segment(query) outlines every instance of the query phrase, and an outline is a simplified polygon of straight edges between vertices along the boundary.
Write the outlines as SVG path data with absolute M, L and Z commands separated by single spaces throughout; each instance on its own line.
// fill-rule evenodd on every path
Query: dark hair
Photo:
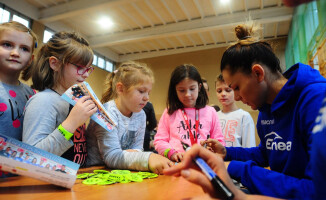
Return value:
M 225 81 L 222 75 L 223 74 L 219 74 L 216 78 L 215 83 L 215 87 L 216 89 L 216 84 L 217 82 L 224 83 L 225 83 Z
M 183 104 L 182 104 L 178 98 L 176 90 L 176 85 L 180 82 L 186 78 L 188 78 L 198 82 L 198 84 L 202 84 L 202 87 L 200 87 L 198 96 L 196 102 L 195 108 L 199 109 L 205 107 L 208 102 L 208 97 L 204 87 L 203 88 L 203 83 L 200 75 L 198 71 L 195 66 L 189 64 L 185 64 L 175 68 L 171 75 L 168 92 L 167 106 L 168 110 L 168 114 L 170 114 L 170 115 L 175 111 L 181 108 L 184 108 Z
M 216 112 L 220 111 L 220 107 L 217 105 L 212 105 L 212 106 L 216 111 Z
M 274 53 L 272 48 L 269 44 L 265 42 L 259 41 L 253 37 L 255 27 L 252 24 L 251 26 L 247 25 L 239 25 L 235 27 L 235 32 L 238 39 L 239 39 L 237 43 L 229 47 L 224 53 L 222 57 L 221 64 L 221 72 L 226 69 L 232 74 L 233 74 L 239 71 L 243 73 L 247 74 L 251 73 L 251 69 L 252 65 L 257 63 L 265 65 L 271 72 L 277 74 L 278 72 L 282 73 L 279 60 Z
M 208 89 L 207 89 L 209 92 L 209 88 L 208 81 L 205 79 L 207 78 L 202 77 L 202 82 L 207 84 Z

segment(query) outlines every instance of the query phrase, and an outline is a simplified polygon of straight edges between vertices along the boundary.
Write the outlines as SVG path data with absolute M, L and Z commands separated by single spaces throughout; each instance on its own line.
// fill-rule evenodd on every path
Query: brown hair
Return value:
M 215 89 L 216 87 L 217 82 L 224 83 L 225 83 L 225 81 L 222 75 L 223 74 L 219 74 L 216 78 L 215 83 Z
M 41 91 L 45 89 L 54 87 L 55 83 L 59 82 L 62 76 L 64 66 L 69 63 L 75 63 L 84 66 L 92 62 L 93 58 L 93 52 L 89 45 L 87 41 L 77 33 L 73 32 L 56 32 L 46 44 L 44 44 L 38 53 L 36 60 L 29 72 L 24 78 L 28 79 L 31 75 L 33 83 L 32 88 L 36 89 Z M 56 57 L 62 64 L 58 73 L 54 72 L 49 63 L 49 58 L 52 56 Z
M 121 82 L 127 89 L 128 90 L 132 87 L 145 82 L 148 81 L 154 82 L 154 78 L 152 70 L 145 64 L 143 63 L 138 63 L 133 61 L 129 61 L 121 64 L 118 68 L 118 69 L 108 75 L 105 82 L 105 91 L 102 97 L 101 102 L 104 103 L 116 98 L 117 96 L 116 87 L 115 87 L 118 82 Z M 147 79 L 144 79 L 144 76 L 147 76 Z

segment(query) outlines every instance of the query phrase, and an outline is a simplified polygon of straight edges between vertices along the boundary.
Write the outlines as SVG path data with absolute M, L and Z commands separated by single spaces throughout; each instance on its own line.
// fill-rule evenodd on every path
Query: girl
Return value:
M 250 148 L 230 147 L 225 148 L 217 142 L 207 142 L 208 146 L 228 160 L 232 160 L 227 168 L 231 177 L 239 181 L 253 193 L 261 194 L 288 199 L 310 199 L 313 192 L 310 157 L 313 125 L 326 91 L 326 81 L 319 72 L 306 65 L 299 63 L 291 67 L 282 75 L 278 59 L 273 52 L 271 47 L 268 43 L 257 40 L 253 36 L 254 26 L 240 25 L 234 28 L 239 41 L 224 52 L 221 62 L 221 71 L 228 86 L 234 90 L 235 100 L 240 100 L 255 110 L 260 109 L 257 125 L 258 134 L 261 142 L 259 146 Z M 270 170 L 264 169 L 265 166 L 270 166 Z
M 161 174 L 163 169 L 173 165 L 169 160 L 157 154 L 149 152 L 142 152 L 146 123 L 146 115 L 142 109 L 149 100 L 149 94 L 152 88 L 153 78 L 152 71 L 143 64 L 132 62 L 123 63 L 116 71 L 108 75 L 106 82 L 106 89 L 101 101 L 111 116 L 116 125 L 110 133 L 96 123 L 92 121 L 87 131 L 88 132 L 87 139 L 88 143 L 87 147 L 89 156 L 87 161 L 87 165 L 92 165 L 105 164 L 110 168 L 138 170 L 144 171 L 148 169 L 156 173 Z
M 13 21 L 0 24 L 0 133 L 11 137 L 21 141 L 22 139 L 23 112 L 25 105 L 28 100 L 35 92 L 28 86 L 18 81 L 21 71 L 30 66 L 33 59 L 33 53 L 37 40 L 35 34 L 28 28 L 18 22 Z
M 224 144 L 223 136 L 222 134 L 218 117 L 214 108 L 206 105 L 208 101 L 208 97 L 202 82 L 201 76 L 195 67 L 191 65 L 186 64 L 177 67 L 172 73 L 170 81 L 168 93 L 167 106 L 160 120 L 157 132 L 154 139 L 154 145 L 159 154 L 163 155 L 173 161 L 177 162 L 181 161 L 184 153 L 184 149 L 183 146 L 192 145 L 206 139 L 211 138 L 216 139 Z
M 254 122 L 252 118 L 249 113 L 243 110 L 238 108 L 235 102 L 234 97 L 234 92 L 225 82 L 222 75 L 219 75 L 215 83 L 216 87 L 216 91 L 217 97 L 222 106 L 222 110 L 217 112 L 219 119 L 221 123 L 221 126 L 224 136 L 226 147 L 234 146 L 233 147 L 256 147 L 255 140 L 255 127 Z
M 77 83 L 83 82 L 89 75 L 93 69 L 91 65 L 93 57 L 93 53 L 87 41 L 75 33 L 63 32 L 57 32 L 40 50 L 36 62 L 28 74 L 32 77 L 33 87 L 40 91 L 29 100 L 26 105 L 23 134 L 23 142 L 27 143 L 80 164 L 83 166 L 87 156 L 85 135 L 85 121 L 97 110 L 95 104 L 86 96 L 80 98 L 74 107 L 70 110 L 70 104 L 60 97 L 68 88 Z

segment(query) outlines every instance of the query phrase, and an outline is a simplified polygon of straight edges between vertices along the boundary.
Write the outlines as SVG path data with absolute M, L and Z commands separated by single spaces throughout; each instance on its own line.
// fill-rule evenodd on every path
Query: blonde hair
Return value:
M 66 64 L 71 63 L 78 64 L 82 66 L 85 66 L 90 63 L 93 59 L 93 52 L 89 45 L 87 41 L 77 33 L 73 32 L 56 32 L 46 44 L 44 44 L 38 53 L 35 63 L 32 67 L 30 73 L 25 78 L 29 78 L 31 75 L 33 83 L 32 88 L 36 89 L 41 91 L 45 89 L 54 87 L 55 83 L 59 82 L 63 75 L 63 69 Z M 56 57 L 61 63 L 58 73 L 54 72 L 49 63 L 49 58 L 52 56 Z
M 143 83 L 147 81 L 149 81 L 154 82 L 154 78 L 153 73 L 151 69 L 147 67 L 147 65 L 143 63 L 138 63 L 133 61 L 129 61 L 121 64 L 118 69 L 108 75 L 105 82 L 105 92 L 102 97 L 101 102 L 104 103 L 109 101 L 110 100 L 117 98 L 116 85 L 117 83 L 121 82 L 128 91 L 131 87 L 132 87 Z M 144 80 L 144 76 L 147 76 L 147 80 L 146 77 Z
M 32 45 L 32 52 L 33 54 L 34 50 L 37 46 L 37 37 L 35 33 L 30 29 L 24 25 L 18 22 L 14 21 L 9 21 L 11 22 L 7 22 L 0 24 L 0 35 L 3 31 L 8 30 L 14 30 L 27 33 L 31 35 L 32 37 L 33 42 Z

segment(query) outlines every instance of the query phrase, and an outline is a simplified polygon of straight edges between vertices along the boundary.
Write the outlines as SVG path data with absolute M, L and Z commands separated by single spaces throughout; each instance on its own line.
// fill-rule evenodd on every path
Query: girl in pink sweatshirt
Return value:
M 155 148 L 159 154 L 163 155 L 173 161 L 178 162 L 182 160 L 184 152 L 183 145 L 185 144 L 191 146 L 194 144 L 200 144 L 200 141 L 210 138 L 216 139 L 225 145 L 218 117 L 214 108 L 206 105 L 208 102 L 208 97 L 204 88 L 201 77 L 195 66 L 191 65 L 185 64 L 177 67 L 172 73 L 168 93 L 167 106 L 159 122 L 157 133 L 155 136 L 154 141 Z

